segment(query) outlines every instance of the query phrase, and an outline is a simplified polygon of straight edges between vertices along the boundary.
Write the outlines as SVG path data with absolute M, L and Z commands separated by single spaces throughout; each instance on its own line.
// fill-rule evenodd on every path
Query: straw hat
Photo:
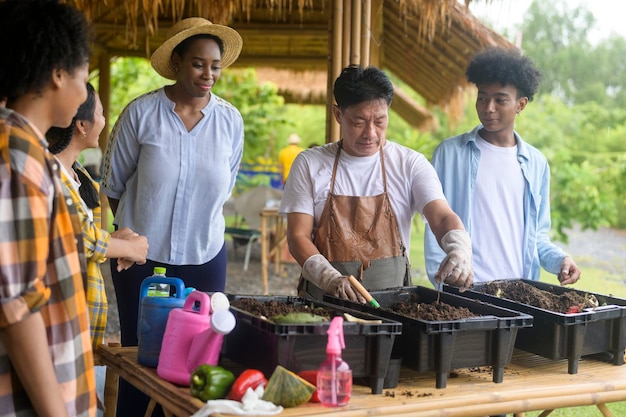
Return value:
M 215 24 L 206 19 L 197 17 L 192 17 L 180 21 L 173 25 L 168 34 L 166 41 L 156 49 L 151 58 L 151 63 L 154 69 L 162 76 L 168 79 L 176 80 L 176 72 L 172 66 L 171 61 L 172 52 L 176 46 L 186 39 L 192 36 L 202 34 L 208 34 L 216 36 L 222 41 L 224 50 L 221 59 L 221 67 L 225 68 L 231 65 L 238 57 L 241 51 L 243 42 L 241 37 L 238 32 L 227 26 Z
M 297 134 L 293 133 L 295 134 L 291 134 L 288 139 L 288 144 L 299 144 L 300 142 L 300 138 Z

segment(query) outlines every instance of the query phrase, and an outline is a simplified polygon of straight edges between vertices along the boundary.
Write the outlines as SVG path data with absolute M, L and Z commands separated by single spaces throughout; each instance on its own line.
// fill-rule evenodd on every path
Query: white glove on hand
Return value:
M 316 285 L 327 293 L 336 297 L 345 299 L 356 302 L 365 303 L 365 299 L 359 294 L 354 289 L 346 276 L 342 276 L 340 272 L 335 269 L 325 257 L 320 254 L 314 254 L 304 262 L 302 274 L 304 278 Z
M 441 246 L 447 255 L 441 263 L 439 268 L 434 278 L 436 282 L 442 282 L 459 287 L 461 292 L 469 288 L 473 283 L 472 248 L 469 234 L 464 230 L 455 229 L 447 232 L 441 240 Z

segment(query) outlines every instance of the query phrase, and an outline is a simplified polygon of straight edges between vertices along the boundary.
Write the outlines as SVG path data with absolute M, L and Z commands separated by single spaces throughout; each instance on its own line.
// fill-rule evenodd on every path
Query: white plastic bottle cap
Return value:
M 214 312 L 226 310 L 229 310 L 230 304 L 227 296 L 223 293 L 219 292 L 214 292 L 210 297 L 211 312 Z
M 217 333 L 225 335 L 230 333 L 234 328 L 236 324 L 236 320 L 234 316 L 230 310 L 220 310 L 213 313 L 210 320 L 212 330 Z

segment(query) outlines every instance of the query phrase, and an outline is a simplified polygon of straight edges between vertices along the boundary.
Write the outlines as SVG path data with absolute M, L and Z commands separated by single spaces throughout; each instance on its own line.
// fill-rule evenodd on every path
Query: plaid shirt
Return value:
M 62 168 L 61 173 L 61 179 L 77 210 L 80 219 L 84 248 L 87 264 L 87 283 L 86 292 L 90 323 L 91 338 L 94 350 L 100 344 L 102 344 L 106 328 L 108 307 L 104 279 L 99 265 L 106 260 L 106 253 L 111 238 L 109 233 L 100 227 L 101 223 L 101 206 L 92 209 L 93 221 L 89 215 L 87 209 L 75 185 Z M 77 160 L 74 168 L 84 173 L 87 177 L 91 178 L 89 174 Z M 98 189 L 99 185 L 93 180 L 93 185 Z
M 47 144 L 37 131 L 21 115 L 0 107 L 0 330 L 21 321 L 38 310 L 46 323 L 49 350 L 69 415 L 80 417 L 91 417 L 96 415 L 95 375 L 81 265 L 72 218 L 58 178 L 59 164 L 45 151 Z M 4 345 L 0 341 L 0 416 L 36 416 L 35 412 L 12 366 Z

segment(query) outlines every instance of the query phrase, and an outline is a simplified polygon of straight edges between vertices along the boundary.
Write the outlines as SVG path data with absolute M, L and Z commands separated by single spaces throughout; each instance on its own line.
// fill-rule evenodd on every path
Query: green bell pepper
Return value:
M 190 387 L 192 396 L 196 397 L 205 402 L 209 400 L 224 398 L 228 392 L 235 379 L 234 374 L 230 371 L 220 366 L 216 366 L 204 364 L 197 367 L 193 372 L 190 378 Z

